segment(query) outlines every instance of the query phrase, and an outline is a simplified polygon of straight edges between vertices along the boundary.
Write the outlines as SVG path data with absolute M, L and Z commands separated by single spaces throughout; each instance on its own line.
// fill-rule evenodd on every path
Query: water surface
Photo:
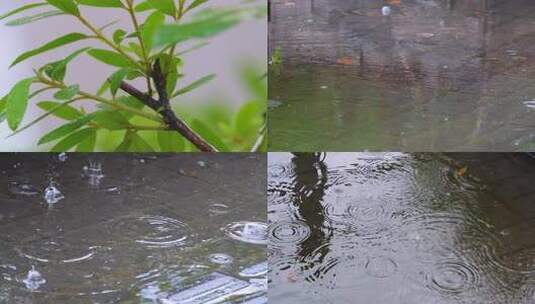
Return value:
M 3 154 L 0 164 L 0 303 L 189 303 L 245 303 L 250 300 L 265 303 L 267 265 L 266 261 L 265 160 L 261 155 L 202 155 L 66 154 Z M 53 187 L 62 197 L 44 195 Z M 232 236 L 237 233 L 241 235 L 239 239 Z
M 400 303 L 470 303 L 474 304 L 493 303 L 527 304 L 535 302 L 535 209 L 532 182 L 534 175 L 535 159 L 523 154 L 469 154 L 329 153 L 320 155 L 271 153 L 269 157 L 268 200 L 269 238 L 269 299 L 274 303 Z
M 451 0 L 351 1 L 337 0 L 315 1 L 273 0 L 270 28 L 270 51 L 280 50 L 283 63 L 270 66 L 270 115 L 271 149 L 275 151 L 438 151 L 531 151 L 535 142 L 533 129 L 535 88 L 535 2 L 527 0 L 512 1 L 500 0 L 457 1 Z M 383 17 L 381 7 L 391 2 L 391 14 Z

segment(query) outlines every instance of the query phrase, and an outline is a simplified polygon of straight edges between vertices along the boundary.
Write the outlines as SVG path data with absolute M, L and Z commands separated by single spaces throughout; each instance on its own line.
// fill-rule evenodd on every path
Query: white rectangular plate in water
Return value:
M 166 303 L 195 304 L 203 304 L 218 303 L 222 302 L 227 298 L 235 294 L 236 292 L 249 286 L 249 283 L 223 274 L 214 272 L 202 279 L 200 283 L 188 289 L 182 291 L 169 297 L 166 301 L 161 302 Z

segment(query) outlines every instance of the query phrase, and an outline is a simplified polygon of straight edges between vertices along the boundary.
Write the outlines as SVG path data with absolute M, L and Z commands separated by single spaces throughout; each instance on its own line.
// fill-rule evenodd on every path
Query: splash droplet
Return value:
M 26 279 L 23 280 L 23 282 L 28 289 L 32 291 L 39 289 L 41 285 L 45 284 L 47 282 L 46 281 L 41 274 L 41 273 L 36 270 L 34 266 L 32 266 L 32 268 L 28 273 Z
M 45 201 L 49 204 L 54 204 L 58 202 L 62 199 L 64 198 L 64 196 L 55 186 L 52 182 L 51 182 L 49 186 L 45 189 L 44 193 L 44 197 Z

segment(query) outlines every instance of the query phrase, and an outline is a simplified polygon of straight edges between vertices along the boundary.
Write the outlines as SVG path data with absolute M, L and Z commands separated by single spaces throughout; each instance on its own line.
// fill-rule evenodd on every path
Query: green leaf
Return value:
M 89 114 L 82 117 L 76 120 L 63 125 L 46 134 L 39 140 L 38 145 L 40 145 L 56 140 L 65 136 L 75 131 L 88 123 L 93 118 L 93 114 Z
M 52 5 L 64 12 L 75 16 L 80 16 L 80 13 L 76 3 L 72 0 L 47 0 L 45 1 Z
M 38 102 L 37 106 L 42 109 L 46 111 L 59 118 L 67 120 L 75 120 L 81 118 L 84 114 L 75 108 L 69 105 L 62 103 L 51 101 Z
M 117 111 L 99 111 L 94 114 L 93 120 L 101 127 L 110 130 L 119 130 L 127 128 L 129 124 L 128 120 Z
M 93 152 L 95 149 L 96 144 L 97 134 L 96 130 L 92 129 L 89 129 L 92 131 L 89 136 L 86 137 L 83 141 L 78 144 L 76 148 L 76 152 Z
M 122 96 L 116 99 L 116 103 L 120 103 L 139 110 L 143 109 L 145 105 L 137 99 L 131 96 Z M 128 119 L 132 118 L 135 114 L 125 111 L 121 111 L 121 115 L 127 119 Z
M 207 2 L 209 0 L 196 0 L 194 1 L 187 7 L 186 11 L 189 11 Z
M 43 69 L 45 73 L 52 79 L 58 81 L 63 81 L 66 73 L 66 68 L 69 63 L 79 55 L 84 52 L 92 48 L 88 48 L 84 48 L 76 51 L 64 59 L 47 65 Z
M 174 1 L 175 0 L 148 0 L 147 2 L 155 9 L 167 15 L 174 16 L 175 16 L 176 12 L 176 7 Z
M 127 74 L 132 70 L 128 68 L 124 68 L 117 71 L 110 76 L 108 80 L 110 85 L 110 90 L 113 96 L 115 96 L 122 82 L 125 78 L 126 78 Z
M 43 6 L 48 4 L 45 3 L 32 3 L 34 4 L 30 4 L 22 6 L 0 16 L 0 20 L 2 20 L 11 16 L 25 11 L 33 8 Z
M 136 133 L 131 133 L 131 140 L 130 145 L 128 151 L 131 152 L 154 152 L 154 151 L 153 147 L 148 144 L 143 138 Z
M 150 54 L 153 45 L 154 35 L 158 27 L 164 23 L 165 17 L 162 13 L 157 11 L 150 15 L 142 27 L 141 32 L 141 38 L 144 43 L 146 54 Z
M 55 11 L 50 11 L 44 12 L 29 16 L 27 16 L 12 20 L 6 23 L 7 26 L 18 26 L 27 24 L 47 18 L 60 15 L 64 15 L 64 13 L 60 11 L 54 10 Z
M 4 96 L 4 97 L 0 99 L 0 112 L 3 112 L 5 108 L 7 101 L 7 99 L 8 95 Z
M 10 66 L 10 68 L 19 63 L 29 58 L 48 51 L 65 45 L 89 38 L 87 35 L 80 33 L 71 33 L 56 39 L 38 48 L 25 53 L 16 58 L 14 62 Z
M 196 20 L 189 23 L 164 25 L 157 31 L 154 40 L 154 44 L 158 46 L 167 44 L 178 43 L 194 38 L 208 38 L 216 35 L 236 25 L 240 20 L 239 14 L 221 13 L 200 20 Z
M 198 119 L 194 119 L 192 123 L 192 128 L 197 132 L 206 140 L 215 146 L 218 150 L 222 152 L 226 152 L 230 150 L 229 149 L 227 145 L 212 131 L 210 127 L 209 127 Z
M 27 107 L 28 100 L 30 87 L 35 78 L 31 77 L 23 80 L 17 83 L 10 92 L 7 98 L 6 105 L 6 116 L 9 126 L 12 130 L 16 130 L 20 124 L 25 114 Z
M 72 133 L 57 143 L 51 150 L 51 152 L 66 152 L 70 150 L 75 146 L 81 143 L 92 136 L 95 131 L 91 128 L 86 128 Z
M 119 29 L 115 31 L 113 35 L 113 39 L 116 44 L 120 44 L 124 39 L 124 38 L 127 33 L 125 30 Z
M 77 0 L 78 4 L 96 7 L 112 7 L 119 8 L 123 7 L 123 6 L 120 0 Z
M 118 67 L 133 67 L 133 63 L 122 55 L 118 53 L 111 51 L 103 49 L 92 49 L 88 51 L 89 55 L 98 60 L 106 64 Z
M 144 12 L 152 9 L 152 7 L 148 1 L 144 1 L 136 5 L 135 10 L 137 12 Z
M 157 131 L 157 138 L 160 148 L 160 152 L 181 152 L 185 150 L 185 145 L 184 138 L 178 133 L 174 131 Z
M 61 90 L 54 94 L 54 98 L 60 100 L 69 100 L 76 96 L 80 90 L 79 87 L 79 85 L 72 85 L 62 89 Z
M 201 86 L 209 82 L 214 79 L 216 75 L 215 74 L 212 74 L 205 76 L 195 81 L 189 85 L 181 89 L 174 93 L 173 97 L 174 97 L 185 94 L 191 91 L 196 89 Z

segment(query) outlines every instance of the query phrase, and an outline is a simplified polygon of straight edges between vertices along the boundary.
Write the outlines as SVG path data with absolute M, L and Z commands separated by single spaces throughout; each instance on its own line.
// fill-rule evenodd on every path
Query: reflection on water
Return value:
M 141 156 L 121 154 L 105 155 L 89 154 L 3 154 L 0 165 L 0 303 L 189 303 L 265 303 L 267 266 L 266 253 L 265 175 L 266 165 L 262 155 L 145 155 Z M 240 237 L 229 236 L 228 227 L 238 227 L 232 231 Z
M 269 274 L 269 299 L 275 303 L 508 303 L 526 304 L 535 302 L 535 211 L 532 181 L 535 176 L 535 160 L 524 154 L 452 154 L 351 153 L 303 154 L 270 153 L 268 170 Z
M 271 148 L 278 150 L 314 151 L 318 150 L 441 151 L 494 151 L 529 150 L 535 146 L 532 121 L 534 117 L 532 105 L 535 98 L 535 16 L 535 1 L 478 0 L 470 1 L 438 0 L 414 0 L 386 1 L 392 5 L 390 16 L 382 15 L 383 1 L 366 0 L 352 1 L 336 0 L 316 1 L 273 0 L 270 28 L 270 51 L 280 47 L 283 65 L 272 67 L 270 77 L 270 111 Z

